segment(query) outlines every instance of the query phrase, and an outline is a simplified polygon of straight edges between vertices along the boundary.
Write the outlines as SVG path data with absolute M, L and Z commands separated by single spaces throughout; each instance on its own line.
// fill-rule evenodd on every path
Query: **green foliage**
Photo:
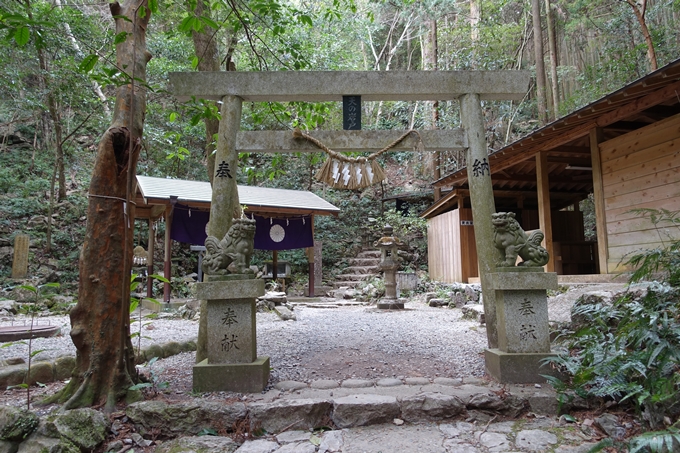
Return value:
M 676 239 L 680 236 L 680 211 L 670 211 L 666 209 L 638 209 L 630 211 L 641 217 L 648 217 L 658 234 L 661 246 L 651 249 L 645 249 L 629 254 L 624 264 L 635 269 L 630 278 L 631 282 L 637 282 L 647 279 L 654 279 L 658 277 L 672 286 L 676 287 L 680 286 L 680 239 Z M 668 226 L 671 230 L 661 227 Z
M 642 251 L 631 256 L 626 263 L 640 266 L 632 275 L 631 281 L 638 281 L 660 273 L 666 281 L 662 283 L 652 281 L 644 291 L 628 291 L 611 304 L 584 301 L 573 310 L 572 315 L 581 327 L 564 335 L 568 352 L 550 360 L 569 376 L 569 381 L 563 382 L 555 378 L 548 379 L 564 397 L 569 389 L 584 398 L 612 399 L 622 404 L 631 404 L 641 415 L 651 429 L 664 427 L 664 418 L 678 414 L 680 401 L 677 397 L 680 386 L 680 375 L 677 371 L 680 364 L 680 320 L 677 315 L 680 309 L 680 290 L 677 266 L 678 241 L 670 241 L 654 252 Z M 678 213 L 661 210 L 645 210 L 637 213 L 647 215 L 656 227 L 661 221 L 677 225 Z M 656 436 L 654 442 L 664 442 L 677 437 L 673 433 Z M 653 437 L 639 440 L 651 448 Z

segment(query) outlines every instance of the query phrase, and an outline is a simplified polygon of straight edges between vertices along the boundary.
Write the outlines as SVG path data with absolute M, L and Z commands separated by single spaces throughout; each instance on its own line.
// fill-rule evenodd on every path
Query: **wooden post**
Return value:
M 11 277 L 14 279 L 26 278 L 28 269 L 28 258 L 30 238 L 27 234 L 17 234 L 14 240 L 12 272 Z
M 536 154 L 536 169 L 537 187 L 538 205 L 539 227 L 544 234 L 543 246 L 549 252 L 549 260 L 544 268 L 546 272 L 554 272 L 555 267 L 555 263 L 552 233 L 551 213 L 548 162 L 546 152 L 540 152 Z
M 467 165 L 477 253 L 483 297 L 488 344 L 490 349 L 498 348 L 498 335 L 496 321 L 496 309 L 495 292 L 490 286 L 490 274 L 496 270 L 495 258 L 498 253 L 494 245 L 493 236 L 492 215 L 495 211 L 494 196 L 488 160 L 488 154 L 483 117 L 479 95 L 475 94 L 467 94 L 460 97 L 462 124 L 467 133 L 468 140 Z
M 309 265 L 308 274 L 308 297 L 315 297 L 315 251 L 314 245 L 306 249 L 307 256 Z M 314 237 L 314 216 L 312 213 L 310 220 L 312 223 L 312 237 Z
M 276 284 L 278 276 L 278 251 L 274 249 L 273 254 L 272 265 L 273 269 L 272 270 L 272 274 L 273 282 Z
M 603 133 L 601 128 L 594 128 L 590 130 L 590 142 L 592 169 L 593 185 L 593 192 L 595 208 L 597 236 L 598 250 L 598 272 L 601 274 L 608 274 L 608 247 L 607 226 L 602 173 L 602 167 L 599 144 L 603 141 Z
M 309 265 L 308 270 L 308 297 L 315 297 L 314 289 L 315 285 L 315 276 L 314 274 L 315 270 L 314 251 L 314 247 L 310 247 L 306 249 L 306 253 Z
M 148 235 L 148 244 L 147 249 L 148 253 L 147 260 L 147 297 L 153 297 L 153 282 L 150 276 L 153 274 L 154 264 L 155 235 L 153 227 L 154 219 L 150 216 L 148 220 L 148 226 L 149 230 Z
M 164 302 L 169 303 L 171 298 L 171 283 L 170 285 L 171 275 L 172 241 L 171 236 L 172 219 L 176 197 L 174 201 L 171 195 L 171 204 L 166 207 L 165 215 L 166 221 L 164 248 L 164 277 L 169 281 L 164 283 L 164 296 L 163 298 Z

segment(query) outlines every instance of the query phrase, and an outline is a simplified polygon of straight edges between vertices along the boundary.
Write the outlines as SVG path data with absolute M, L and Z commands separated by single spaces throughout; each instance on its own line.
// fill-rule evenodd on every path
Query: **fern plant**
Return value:
M 672 451 L 680 446 L 680 431 L 671 422 L 680 412 L 680 315 L 680 241 L 672 239 L 679 236 L 668 229 L 661 230 L 662 223 L 676 229 L 680 224 L 679 213 L 663 210 L 639 210 L 638 214 L 646 214 L 657 228 L 662 245 L 658 249 L 641 251 L 628 257 L 626 264 L 635 267 L 630 282 L 659 278 L 648 285 L 645 292 L 628 291 L 610 305 L 595 301 L 579 304 L 572 313 L 573 318 L 580 319 L 578 330 L 566 332 L 562 336 L 567 352 L 549 360 L 560 368 L 570 379 L 563 381 L 548 376 L 549 381 L 560 393 L 563 403 L 571 391 L 586 399 L 614 400 L 623 405 L 628 404 L 635 409 L 650 430 L 664 430 L 646 433 L 631 440 L 628 446 L 631 452 L 644 451 Z

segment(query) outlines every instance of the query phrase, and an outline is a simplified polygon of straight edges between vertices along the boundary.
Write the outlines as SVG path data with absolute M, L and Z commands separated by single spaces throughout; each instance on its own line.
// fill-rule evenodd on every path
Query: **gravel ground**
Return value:
M 315 308 L 302 305 L 295 308 L 297 321 L 282 321 L 275 313 L 257 313 L 257 343 L 258 355 L 269 355 L 272 368 L 270 385 L 287 379 L 306 382 L 319 379 L 343 380 L 352 378 L 375 379 L 386 377 L 467 377 L 484 375 L 483 351 L 487 344 L 485 327 L 474 321 L 462 319 L 460 309 L 432 308 L 419 299 L 407 301 L 405 310 L 379 310 L 373 306 L 349 306 L 334 308 Z M 162 313 L 160 318 L 142 321 L 141 347 L 173 341 L 186 341 L 196 339 L 198 331 L 198 321 L 174 318 Z M 177 394 L 191 394 L 192 367 L 195 361 L 195 353 L 183 353 L 154 363 L 154 371 L 162 381 L 168 381 Z M 32 350 L 42 350 L 33 360 L 46 360 L 65 355 L 76 355 L 69 335 L 70 325 L 68 317 L 37 318 L 39 324 L 51 323 L 62 326 L 62 335 L 50 338 L 41 338 L 33 341 Z M 612 291 L 622 287 L 586 285 L 574 287 L 568 292 L 549 299 L 550 320 L 568 321 L 570 308 L 574 300 L 584 292 L 598 290 Z M 27 346 L 22 344 L 4 345 L 0 348 L 0 360 L 17 357 L 27 358 Z M 0 325 L 27 322 L 18 316 L 12 321 L 6 318 L 0 319 Z M 131 332 L 139 332 L 139 322 L 133 322 Z

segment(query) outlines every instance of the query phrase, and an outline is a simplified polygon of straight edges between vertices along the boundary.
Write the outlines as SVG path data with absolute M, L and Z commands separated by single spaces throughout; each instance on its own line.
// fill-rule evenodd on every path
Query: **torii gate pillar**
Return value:
M 497 253 L 493 240 L 492 214 L 496 212 L 489 164 L 483 117 L 479 95 L 475 94 L 467 94 L 460 97 L 461 109 L 461 119 L 463 126 L 467 133 L 468 143 L 467 158 L 468 178 L 476 244 L 480 279 L 482 288 L 485 319 L 489 349 L 498 348 L 498 337 L 496 317 L 496 303 L 495 292 L 490 286 L 489 278 L 496 268 L 494 258 Z

